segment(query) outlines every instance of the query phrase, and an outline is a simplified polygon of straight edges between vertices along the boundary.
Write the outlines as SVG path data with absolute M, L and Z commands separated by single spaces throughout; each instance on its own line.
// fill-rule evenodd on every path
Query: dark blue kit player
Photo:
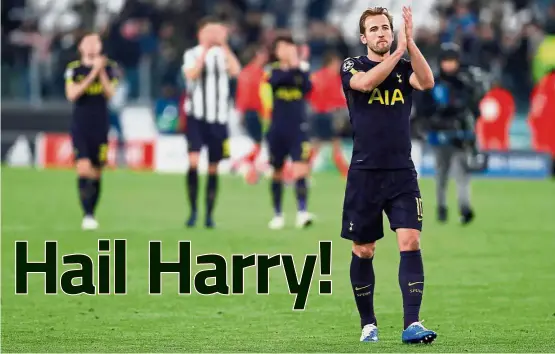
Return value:
M 292 160 L 293 176 L 297 201 L 297 210 L 296 227 L 303 228 L 310 226 L 313 221 L 313 216 L 307 210 L 307 204 L 308 188 L 306 179 L 309 173 L 310 146 L 308 132 L 308 123 L 306 117 L 306 97 L 312 88 L 308 70 L 308 63 L 300 61 L 299 49 L 291 37 L 283 36 L 277 38 L 274 43 L 273 54 L 278 61 L 271 64 L 266 74 L 267 85 L 271 86 L 273 105 L 271 121 L 267 134 L 267 140 L 269 148 L 270 162 L 273 168 L 271 187 L 271 192 L 274 211 L 274 216 L 269 224 L 269 228 L 275 230 L 284 228 L 285 220 L 282 211 L 282 197 L 284 164 L 288 157 Z
M 341 68 L 343 89 L 347 100 L 350 118 L 353 129 L 353 153 L 347 179 L 343 210 L 341 236 L 353 242 L 350 276 L 355 299 L 361 319 L 362 334 L 359 340 L 365 342 L 378 342 L 378 329 L 373 303 L 375 280 L 373 262 L 376 241 L 384 237 L 383 222 L 383 211 L 387 216 L 392 230 L 396 232 L 400 254 L 399 281 L 403 301 L 404 321 L 402 339 L 403 343 L 431 343 L 436 337 L 436 333 L 423 327 L 419 319 L 419 314 L 424 285 L 424 274 L 420 248 L 420 232 L 422 228 L 422 203 L 415 169 L 411 157 L 410 117 L 413 89 L 424 90 L 434 87 L 434 79 L 431 69 L 412 39 L 412 16 L 410 8 L 403 7 L 404 22 L 399 30 L 397 48 L 394 52 L 390 52 L 394 32 L 392 18 L 385 8 L 368 8 L 359 19 L 360 41 L 369 48 L 366 56 L 345 59 Z M 411 61 L 402 58 L 407 48 Z
M 98 34 L 88 34 L 82 38 L 79 45 L 80 59 L 67 65 L 65 76 L 66 83 L 65 88 L 67 99 L 73 103 L 73 117 L 71 125 L 71 135 L 77 168 L 79 194 L 84 215 L 81 227 L 85 230 L 93 230 L 98 228 L 98 223 L 94 216 L 100 193 L 102 169 L 107 160 L 108 148 L 109 115 L 108 102 L 113 95 L 117 84 L 117 67 L 115 63 L 106 59 L 102 54 L 102 43 Z

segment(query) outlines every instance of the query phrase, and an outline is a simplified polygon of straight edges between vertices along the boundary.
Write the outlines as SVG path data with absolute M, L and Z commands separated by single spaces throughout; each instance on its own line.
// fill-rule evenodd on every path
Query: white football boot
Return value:
M 306 211 L 301 211 L 297 213 L 296 226 L 298 228 L 306 228 L 312 225 L 314 220 L 314 215 Z
M 273 230 L 279 230 L 284 228 L 285 224 L 285 219 L 283 215 L 275 215 L 270 222 L 269 221 L 268 227 Z
M 378 328 L 373 324 L 368 324 L 363 327 L 362 332 L 360 339 L 361 342 L 378 342 Z
M 93 216 L 89 216 L 89 215 L 83 218 L 81 227 L 82 227 L 83 230 L 96 230 L 99 226 L 98 222 L 97 222 Z

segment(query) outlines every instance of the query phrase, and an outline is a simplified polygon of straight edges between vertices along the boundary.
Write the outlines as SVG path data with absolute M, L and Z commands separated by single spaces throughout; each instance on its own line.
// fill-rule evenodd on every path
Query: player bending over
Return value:
M 324 58 L 323 67 L 312 75 L 311 80 L 314 89 L 310 92 L 309 99 L 314 112 L 312 122 L 312 129 L 313 136 L 311 158 L 311 162 L 317 155 L 322 143 L 326 143 L 331 141 L 333 160 L 338 170 L 342 176 L 346 177 L 348 169 L 348 164 L 343 155 L 340 138 L 336 126 L 337 120 L 346 121 L 346 104 L 345 97 L 342 91 L 341 82 L 341 77 L 336 69 L 341 65 L 341 59 L 335 52 L 328 52 Z
M 289 156 L 293 162 L 293 176 L 295 183 L 298 210 L 296 224 L 300 228 L 306 227 L 312 224 L 313 217 L 307 210 L 307 202 L 308 188 L 306 178 L 309 172 L 308 160 L 310 152 L 310 146 L 306 129 L 306 102 L 305 97 L 312 88 L 308 71 L 302 67 L 298 49 L 291 37 L 284 36 L 277 38 L 274 44 L 274 55 L 278 60 L 268 68 L 267 80 L 272 89 L 273 99 L 272 116 L 266 139 L 269 147 L 270 163 L 274 169 L 272 177 L 271 190 L 275 215 L 268 225 L 272 229 L 280 229 L 284 227 L 284 217 L 282 211 L 283 176 L 285 160 Z
M 71 127 L 71 136 L 75 154 L 79 193 L 84 216 L 81 227 L 85 230 L 92 230 L 98 228 L 98 223 L 94 216 L 100 193 L 102 168 L 107 161 L 108 146 L 109 118 L 108 101 L 113 96 L 117 82 L 116 73 L 116 64 L 106 59 L 102 54 L 102 43 L 98 34 L 84 35 L 79 45 L 81 59 L 68 64 L 65 75 L 66 82 L 65 91 L 67 99 L 73 103 L 73 117 Z
M 434 79 L 431 69 L 412 39 L 412 17 L 410 8 L 403 7 L 404 22 L 399 30 L 397 48 L 394 52 L 390 53 L 393 37 L 393 27 L 392 18 L 385 8 L 377 7 L 364 11 L 359 22 L 361 42 L 368 47 L 368 55 L 345 59 L 341 69 L 342 80 L 353 129 L 354 148 L 345 191 L 341 236 L 353 241 L 350 276 L 356 304 L 361 318 L 362 333 L 360 340 L 366 342 L 378 342 L 378 330 L 373 304 L 375 280 L 372 262 L 377 241 L 384 236 L 382 213 L 386 212 L 392 230 L 396 232 L 400 252 L 399 283 L 402 295 L 404 315 L 404 329 L 401 340 L 405 343 L 431 343 L 436 337 L 436 333 L 423 327 L 418 317 L 424 289 L 424 272 L 420 249 L 420 233 L 422 226 L 422 203 L 416 172 L 411 157 L 410 118 L 413 89 L 424 90 L 434 87 Z M 412 61 L 401 58 L 407 49 Z

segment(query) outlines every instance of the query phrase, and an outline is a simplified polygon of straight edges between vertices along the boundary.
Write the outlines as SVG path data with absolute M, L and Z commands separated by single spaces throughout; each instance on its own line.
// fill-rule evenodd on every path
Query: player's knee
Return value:
M 307 164 L 302 162 L 298 162 L 293 164 L 293 178 L 296 179 L 300 179 L 304 178 L 308 175 L 309 169 L 309 168 Z
M 211 174 L 217 174 L 218 172 L 218 164 L 216 163 L 210 163 L 208 167 L 208 173 Z
M 373 257 L 374 255 L 376 245 L 375 242 L 371 243 L 361 244 L 353 243 L 352 251 L 356 256 L 360 258 L 364 258 L 368 259 Z
M 281 181 L 283 178 L 283 168 L 275 168 L 273 171 L 272 175 L 272 179 L 275 181 Z
M 94 177 L 94 169 L 90 160 L 88 159 L 78 159 L 76 163 L 76 167 L 77 173 L 79 176 L 88 177 Z
M 414 251 L 420 249 L 420 233 L 418 230 L 410 229 L 397 229 L 399 251 Z
M 91 174 L 90 177 L 94 179 L 100 179 L 102 173 L 102 169 L 97 167 L 93 167 L 91 170 Z
M 196 169 L 197 167 L 198 169 L 199 157 L 199 153 L 197 152 L 190 152 L 189 155 L 189 160 L 190 168 Z

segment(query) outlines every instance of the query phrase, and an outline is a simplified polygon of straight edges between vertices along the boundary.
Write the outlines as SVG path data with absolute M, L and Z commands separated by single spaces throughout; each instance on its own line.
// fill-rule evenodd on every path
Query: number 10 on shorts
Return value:
M 417 210 L 417 215 L 418 221 L 422 221 L 423 219 L 423 208 L 422 199 L 418 197 L 416 197 L 415 200 L 416 200 Z

